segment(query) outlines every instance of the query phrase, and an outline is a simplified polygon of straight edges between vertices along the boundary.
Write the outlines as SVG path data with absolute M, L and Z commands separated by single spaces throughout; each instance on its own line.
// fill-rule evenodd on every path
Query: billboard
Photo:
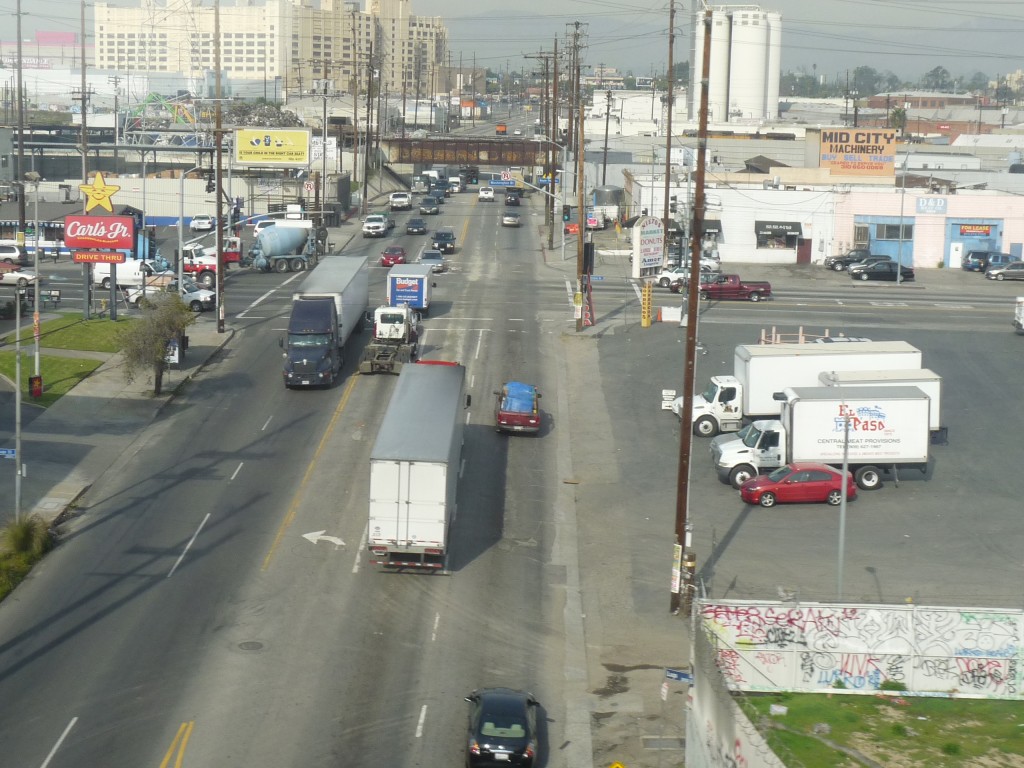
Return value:
M 649 216 L 642 216 L 635 223 L 632 229 L 632 277 L 637 278 L 653 273 L 661 268 L 664 262 L 665 242 L 665 232 L 663 223 L 661 219 Z
M 308 166 L 310 161 L 311 130 L 307 129 L 264 129 L 242 128 L 235 130 L 234 142 L 235 164 L 254 166 Z
M 833 173 L 843 175 L 892 177 L 895 175 L 896 140 L 897 131 L 893 129 L 867 128 L 824 128 L 820 130 L 819 167 L 830 169 Z
M 65 218 L 64 242 L 66 246 L 72 249 L 92 249 L 131 250 L 134 245 L 134 219 L 130 216 L 111 216 L 69 215 Z

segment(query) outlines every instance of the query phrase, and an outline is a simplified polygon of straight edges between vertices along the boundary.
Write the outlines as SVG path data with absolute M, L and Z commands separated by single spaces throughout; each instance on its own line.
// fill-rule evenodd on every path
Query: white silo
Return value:
M 782 18 L 780 13 L 771 11 L 764 14 L 769 32 L 768 36 L 767 57 L 765 68 L 766 76 L 765 111 L 764 118 L 770 120 L 776 120 L 779 114 L 779 107 L 781 68 Z
M 723 122 L 727 120 L 730 56 L 730 22 L 725 8 L 712 8 L 711 48 L 708 105 L 710 122 Z M 693 19 L 692 55 L 690 70 L 689 111 L 689 119 L 696 121 L 699 117 L 704 44 L 704 9 L 697 3 Z
M 762 119 L 765 111 L 769 31 L 764 12 L 759 9 L 744 8 L 732 10 L 731 57 L 729 75 L 729 119 Z

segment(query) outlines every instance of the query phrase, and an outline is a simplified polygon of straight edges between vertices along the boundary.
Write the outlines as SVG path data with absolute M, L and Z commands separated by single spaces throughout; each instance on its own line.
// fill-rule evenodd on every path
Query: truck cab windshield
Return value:
M 706 390 L 701 395 L 707 403 L 714 403 L 718 394 L 719 388 L 717 384 L 713 382 L 710 382 Z
M 759 441 L 763 432 L 759 429 L 752 425 L 749 425 L 749 431 L 741 438 L 744 445 L 749 448 L 755 448 Z
M 310 348 L 327 346 L 331 340 L 330 334 L 296 334 L 290 333 L 288 336 L 288 346 L 292 348 Z

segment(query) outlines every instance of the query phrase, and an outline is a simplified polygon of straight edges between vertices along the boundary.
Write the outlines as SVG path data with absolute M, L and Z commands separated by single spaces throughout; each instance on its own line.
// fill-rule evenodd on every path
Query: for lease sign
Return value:
M 836 128 L 820 130 L 820 141 L 819 164 L 821 168 L 829 168 L 835 173 L 845 175 L 884 176 L 893 176 L 895 171 L 896 141 L 896 129 L 867 128 L 863 129 Z

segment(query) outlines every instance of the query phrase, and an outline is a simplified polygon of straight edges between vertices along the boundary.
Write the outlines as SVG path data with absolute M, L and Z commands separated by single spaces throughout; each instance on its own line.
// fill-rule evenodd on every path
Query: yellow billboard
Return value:
M 822 128 L 820 132 L 820 142 L 819 165 L 823 168 L 829 168 L 834 174 L 893 177 L 895 171 L 896 145 L 896 130 L 881 128 Z
M 236 165 L 267 166 L 308 166 L 310 159 L 310 146 L 311 132 L 307 129 L 272 129 L 243 128 L 235 130 L 234 143 L 235 154 L 234 161 Z

